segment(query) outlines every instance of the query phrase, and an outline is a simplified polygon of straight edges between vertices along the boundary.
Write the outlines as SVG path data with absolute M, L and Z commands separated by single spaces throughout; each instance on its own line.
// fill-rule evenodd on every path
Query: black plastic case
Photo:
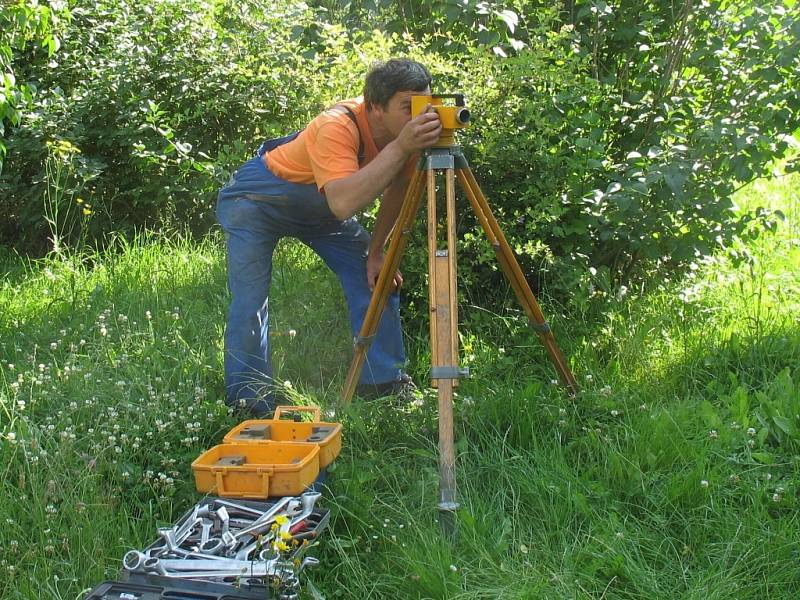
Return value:
M 187 580 L 183 581 L 162 577 L 136 574 L 130 575 L 127 581 L 107 581 L 100 584 L 90 591 L 84 600 L 261 600 L 274 598 L 269 588 L 262 587 L 245 589 L 238 589 L 229 585 L 210 583 Z

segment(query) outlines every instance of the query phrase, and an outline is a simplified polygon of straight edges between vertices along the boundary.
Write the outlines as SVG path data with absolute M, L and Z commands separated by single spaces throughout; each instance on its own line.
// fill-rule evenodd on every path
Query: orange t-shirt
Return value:
M 317 115 L 295 139 L 265 154 L 264 159 L 271 172 L 278 177 L 294 183 L 310 184 L 315 183 L 321 192 L 328 182 L 350 176 L 359 169 L 358 154 L 360 138 L 363 142 L 364 158 L 362 166 L 367 164 L 377 156 L 378 151 L 370 131 L 363 96 L 341 102 Z M 418 157 L 412 157 L 403 169 L 403 175 L 411 177 Z M 339 105 L 345 105 L 356 115 L 357 128 L 346 110 Z

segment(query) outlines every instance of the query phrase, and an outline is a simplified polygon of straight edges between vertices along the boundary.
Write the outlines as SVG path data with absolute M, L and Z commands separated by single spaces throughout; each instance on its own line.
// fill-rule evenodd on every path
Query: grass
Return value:
M 544 354 L 514 310 L 496 316 L 476 308 L 464 310 L 463 354 L 475 377 L 462 383 L 456 403 L 460 510 L 458 543 L 441 540 L 435 508 L 438 485 L 435 396 L 413 411 L 400 411 L 383 402 L 354 406 L 344 415 L 345 447 L 332 472 L 325 500 L 335 517 L 317 552 L 323 564 L 308 576 L 325 598 L 570 598 L 791 599 L 800 594 L 798 497 L 800 442 L 800 216 L 797 199 L 800 177 L 794 175 L 757 183 L 740 193 L 739 203 L 782 209 L 787 219 L 774 231 L 739 246 L 751 259 L 738 266 L 721 256 L 701 265 L 686 278 L 641 295 L 608 300 L 599 317 L 553 317 L 555 333 L 581 382 L 582 394 L 572 401 L 550 383 L 554 376 Z M 116 577 L 124 552 L 150 543 L 158 526 L 170 523 L 197 500 L 189 463 L 236 423 L 222 404 L 221 338 L 226 304 L 224 256 L 218 237 L 194 244 L 171 235 L 149 235 L 102 253 L 59 254 L 33 263 L 7 253 L 0 288 L 0 555 L 0 595 L 4 598 L 75 598 L 100 581 Z M 271 298 L 275 373 L 292 387 L 300 401 L 333 405 L 348 363 L 349 343 L 342 298 L 333 277 L 299 245 L 287 244 L 280 249 Z M 416 375 L 427 370 L 425 333 L 408 341 Z

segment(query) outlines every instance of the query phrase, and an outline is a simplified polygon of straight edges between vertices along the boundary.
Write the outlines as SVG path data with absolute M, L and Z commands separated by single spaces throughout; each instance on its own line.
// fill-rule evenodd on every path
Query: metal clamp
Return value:
M 355 336 L 353 342 L 355 347 L 369 347 L 376 336 L 376 334 L 369 336 Z
M 543 323 L 538 323 L 534 321 L 530 321 L 531 326 L 536 332 L 542 334 L 551 332 L 550 324 L 546 321 L 541 322 Z
M 469 367 L 445 366 L 440 366 L 438 367 L 432 367 L 430 377 L 432 379 L 453 379 L 470 378 Z

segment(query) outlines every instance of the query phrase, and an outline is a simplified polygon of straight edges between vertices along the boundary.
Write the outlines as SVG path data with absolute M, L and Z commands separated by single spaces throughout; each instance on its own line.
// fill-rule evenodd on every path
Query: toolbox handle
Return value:
M 225 487 L 225 477 L 227 473 L 222 470 L 217 470 L 214 472 L 216 481 L 216 492 L 218 496 L 225 497 L 225 496 L 240 497 L 247 495 L 239 490 L 227 490 Z M 261 497 L 265 498 L 269 497 L 270 478 L 273 473 L 273 469 L 257 469 L 257 473 L 261 478 L 262 489 L 261 490 Z
M 308 412 L 312 413 L 314 421 L 319 422 L 321 421 L 321 410 L 319 406 L 277 406 L 274 412 L 273 421 L 277 421 L 280 420 L 282 415 L 286 413 L 297 412 Z

